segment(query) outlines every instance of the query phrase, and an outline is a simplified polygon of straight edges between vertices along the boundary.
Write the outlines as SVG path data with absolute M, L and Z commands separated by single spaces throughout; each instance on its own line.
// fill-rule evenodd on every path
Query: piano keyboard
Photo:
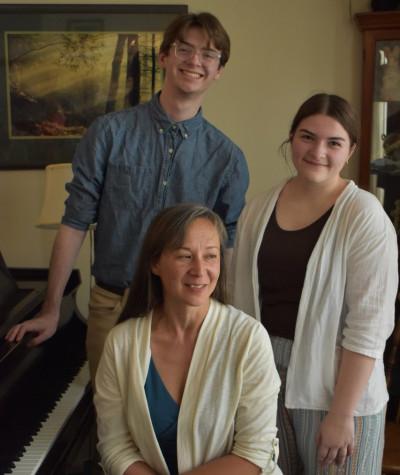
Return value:
M 46 420 L 39 431 L 33 438 L 32 442 L 26 446 L 23 456 L 18 461 L 14 462 L 14 468 L 10 473 L 14 475 L 33 475 L 36 473 L 57 437 L 63 426 L 70 416 L 80 401 L 84 393 L 89 380 L 89 373 L 87 361 L 79 372 L 68 387 Z

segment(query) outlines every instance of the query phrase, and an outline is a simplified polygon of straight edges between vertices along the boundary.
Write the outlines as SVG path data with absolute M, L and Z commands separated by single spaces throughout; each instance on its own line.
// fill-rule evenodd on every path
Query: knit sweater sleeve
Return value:
M 261 324 L 256 324 L 250 338 L 246 356 L 243 359 L 243 377 L 242 390 L 236 414 L 234 443 L 232 453 L 248 460 L 261 468 L 264 473 L 276 473 L 276 462 L 278 455 L 278 443 L 276 437 L 276 423 L 277 397 L 280 386 L 280 380 L 275 367 L 271 344 L 267 333 Z
M 118 340 L 115 337 L 115 330 L 108 335 L 96 376 L 96 391 L 94 399 L 97 415 L 98 434 L 99 440 L 98 447 L 101 457 L 103 467 L 108 475 L 122 475 L 128 467 L 135 462 L 144 460 L 132 437 L 129 430 L 124 412 L 123 391 L 121 387 L 121 382 L 118 376 L 121 370 L 121 362 L 118 355 L 124 354 L 117 349 Z

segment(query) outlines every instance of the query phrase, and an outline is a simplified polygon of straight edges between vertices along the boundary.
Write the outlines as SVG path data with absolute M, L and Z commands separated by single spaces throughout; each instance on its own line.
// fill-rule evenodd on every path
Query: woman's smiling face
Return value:
M 305 118 L 300 122 L 291 139 L 292 160 L 297 172 L 299 178 L 315 183 L 326 184 L 332 183 L 340 178 L 340 172 L 348 161 L 356 146 L 351 144 L 349 134 L 338 121 L 329 116 L 322 114 L 316 114 Z
M 220 249 L 221 245 L 218 232 L 214 225 L 206 218 L 199 218 L 190 223 L 181 246 L 175 249 L 165 249 L 157 261 L 152 265 L 152 272 L 160 278 L 162 283 L 164 303 L 180 307 L 197 307 L 202 311 L 207 311 L 210 298 L 215 289 L 220 272 Z

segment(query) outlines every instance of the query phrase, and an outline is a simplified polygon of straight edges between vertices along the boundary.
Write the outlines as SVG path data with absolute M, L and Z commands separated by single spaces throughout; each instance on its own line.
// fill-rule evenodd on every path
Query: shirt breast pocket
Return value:
M 151 198 L 154 185 L 152 178 L 152 173 L 150 168 L 142 166 L 130 165 L 121 165 L 109 164 L 106 177 L 104 191 L 104 196 L 112 205 L 116 206 L 132 208 L 133 207 L 145 207 Z

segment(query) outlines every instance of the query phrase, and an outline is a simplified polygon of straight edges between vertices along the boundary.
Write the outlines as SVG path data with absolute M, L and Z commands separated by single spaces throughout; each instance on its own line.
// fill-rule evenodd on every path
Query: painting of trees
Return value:
M 126 108 L 149 99 L 161 87 L 162 75 L 157 63 L 157 54 L 162 38 L 162 32 L 6 32 L 6 64 L 9 137 L 21 139 L 79 138 L 94 118 L 102 114 Z

